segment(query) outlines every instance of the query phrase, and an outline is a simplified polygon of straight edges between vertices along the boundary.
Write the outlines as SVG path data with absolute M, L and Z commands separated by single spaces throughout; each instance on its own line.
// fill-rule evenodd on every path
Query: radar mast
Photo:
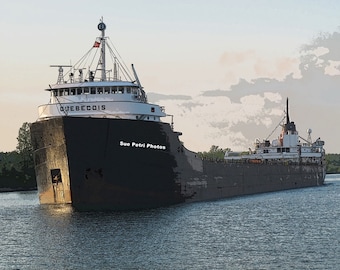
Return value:
M 105 32 L 106 26 L 103 22 L 103 17 L 98 25 L 98 30 L 101 31 L 101 36 L 100 38 L 101 42 L 100 41 L 101 47 L 101 55 L 100 59 L 101 69 L 101 79 L 102 81 L 106 81 L 106 71 L 105 54 Z

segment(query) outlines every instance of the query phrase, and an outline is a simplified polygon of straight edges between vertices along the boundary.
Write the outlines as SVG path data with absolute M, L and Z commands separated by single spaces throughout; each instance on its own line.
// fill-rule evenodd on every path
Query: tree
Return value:
M 30 131 L 30 124 L 25 122 L 19 130 L 19 133 L 17 138 L 18 142 L 16 149 L 16 151 L 5 153 L 0 153 L 0 189 L 11 190 L 27 190 L 36 189 L 36 184 L 34 167 L 33 156 L 33 149 L 31 144 Z
M 32 151 L 31 139 L 30 134 L 30 124 L 26 122 L 25 123 L 24 122 L 19 130 L 19 133 L 17 138 L 18 142 L 16 149 L 19 153 L 30 152 Z
M 340 154 L 326 154 L 326 169 L 327 173 L 336 173 L 336 174 L 340 173 Z
M 17 139 L 18 143 L 16 149 L 16 150 L 20 155 L 22 158 L 23 166 L 25 167 L 29 167 L 33 166 L 33 150 L 31 142 L 30 129 L 30 123 L 24 122 L 19 130 L 19 133 Z
M 199 152 L 198 154 L 201 158 L 205 159 L 216 160 L 223 160 L 224 158 L 225 153 L 230 150 L 229 148 L 223 149 L 218 146 L 212 145 L 209 151 L 210 152 Z

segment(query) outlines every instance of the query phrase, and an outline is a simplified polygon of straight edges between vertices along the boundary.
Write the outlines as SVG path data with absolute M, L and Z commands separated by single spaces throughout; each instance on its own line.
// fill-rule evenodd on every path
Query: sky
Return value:
M 100 33 L 96 28 L 102 16 L 107 26 L 106 34 L 114 44 L 127 65 L 133 63 L 150 102 L 165 106 L 166 112 L 174 117 L 174 129 L 182 132 L 181 140 L 188 149 L 195 151 L 208 151 L 212 145 L 239 151 L 252 148 L 255 139 L 276 139 L 280 131 L 275 129 L 283 118 L 286 98 L 290 99 L 290 119 L 294 121 L 301 137 L 307 138 L 306 129 L 311 128 L 313 141 L 319 137 L 324 140 L 327 153 L 340 153 L 340 145 L 338 141 L 340 112 L 340 0 L 288 0 L 284 1 L 276 0 L 183 0 L 65 1 L 19 0 L 7 1 L 1 0 L 0 21 L 1 41 L 0 64 L 0 152 L 12 151 L 16 149 L 18 132 L 24 122 L 35 122 L 38 117 L 37 107 L 49 101 L 48 85 L 56 82 L 58 73 L 56 69 L 48 66 L 75 63 L 86 53 Z

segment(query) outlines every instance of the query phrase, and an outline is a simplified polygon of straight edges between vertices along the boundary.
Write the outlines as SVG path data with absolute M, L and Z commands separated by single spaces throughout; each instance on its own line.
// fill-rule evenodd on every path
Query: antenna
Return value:
M 70 65 L 50 65 L 50 67 L 56 67 L 60 68 L 58 70 L 59 74 L 58 72 L 58 77 L 57 84 L 64 84 L 65 82 L 63 72 L 63 67 L 73 67 Z
M 78 78 L 79 82 L 83 82 L 83 70 L 87 69 L 85 68 L 78 68 L 80 69 L 75 69 L 79 71 L 79 73 Z
M 313 129 L 309 128 L 307 130 L 308 138 L 307 136 L 307 141 L 311 144 L 312 144 L 312 140 L 311 136 L 312 130 Z

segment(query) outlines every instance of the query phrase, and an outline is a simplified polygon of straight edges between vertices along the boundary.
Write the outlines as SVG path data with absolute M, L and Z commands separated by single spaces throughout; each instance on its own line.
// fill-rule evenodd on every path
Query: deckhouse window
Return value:
M 118 93 L 122 93 L 123 95 L 124 91 L 124 87 L 119 87 L 118 89 Z
M 117 91 L 117 87 L 115 86 L 113 87 L 112 88 L 112 94 L 115 94 Z
M 72 88 L 74 89 L 70 89 L 70 95 L 75 95 L 75 93 L 76 89 Z
M 103 88 L 102 87 L 98 87 L 97 90 L 98 95 L 99 94 L 103 94 Z
M 85 89 L 84 87 L 84 94 L 89 94 L 89 91 L 90 89 L 86 87 Z
M 105 87 L 104 89 L 104 93 L 107 94 L 111 93 L 110 92 L 110 87 Z
M 131 87 L 126 87 L 126 91 L 129 95 L 131 92 Z
M 77 88 L 76 93 L 77 91 L 77 95 L 83 94 L 82 93 L 82 88 Z
M 96 94 L 96 89 L 93 87 L 90 88 L 90 93 L 92 94 Z

